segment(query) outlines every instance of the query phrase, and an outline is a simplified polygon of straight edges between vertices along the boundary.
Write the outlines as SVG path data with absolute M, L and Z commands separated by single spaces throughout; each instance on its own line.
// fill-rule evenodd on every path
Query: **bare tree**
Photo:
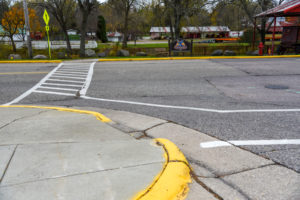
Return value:
M 130 15 L 131 10 L 138 4 L 139 0 L 109 0 L 108 3 L 112 6 L 115 11 L 119 12 L 119 13 L 124 20 L 123 29 L 123 40 L 122 47 L 125 48 L 127 47 L 128 35 L 128 31 Z
M 87 29 L 87 25 L 89 16 L 92 11 L 98 4 L 97 0 L 77 0 L 78 2 L 79 8 L 81 12 L 82 16 L 81 25 L 80 33 L 81 31 L 80 48 L 80 57 L 85 57 L 85 41 Z
M 194 15 L 206 5 L 210 1 L 206 0 L 163 0 L 159 3 L 163 3 L 166 9 L 167 21 L 170 25 L 171 33 L 173 39 L 173 26 L 174 28 L 175 38 L 179 38 L 180 36 L 181 26 L 181 22 L 184 17 L 190 17 Z
M 54 16 L 60 27 L 65 37 L 65 38 L 67 45 L 67 51 L 68 57 L 72 52 L 72 50 L 69 37 L 67 31 L 73 21 L 73 19 L 76 7 L 76 1 L 74 0 L 46 0 L 45 2 L 39 3 L 37 4 L 43 8 L 47 9 L 48 12 L 53 16 Z

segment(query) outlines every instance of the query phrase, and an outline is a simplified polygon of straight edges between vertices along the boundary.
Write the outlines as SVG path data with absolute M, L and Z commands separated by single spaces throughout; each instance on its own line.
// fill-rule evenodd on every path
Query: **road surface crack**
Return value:
M 220 89 L 213 83 L 208 78 L 204 77 L 204 79 L 207 83 L 215 88 L 219 93 L 221 95 L 234 101 L 236 101 L 238 100 L 230 96 L 226 95 L 227 94 Z
M 27 118 L 31 118 L 32 117 L 37 116 L 45 112 L 49 112 L 49 110 L 43 110 L 45 111 L 41 111 L 32 115 L 25 116 L 15 119 L 0 127 L 0 130 L 12 124 L 13 123 L 18 122 L 16 121 L 22 120 Z

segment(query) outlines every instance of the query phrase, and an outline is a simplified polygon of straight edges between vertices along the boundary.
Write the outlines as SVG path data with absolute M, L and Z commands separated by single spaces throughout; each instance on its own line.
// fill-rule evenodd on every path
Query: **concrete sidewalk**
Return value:
M 160 119 L 128 112 L 94 108 L 77 108 L 85 110 L 92 110 L 97 112 L 78 111 L 62 108 L 60 113 L 56 109 L 31 108 L 4 108 L 0 106 L 0 200 L 23 199 L 29 200 L 42 199 L 145 199 L 163 200 L 168 199 L 183 199 L 187 196 L 186 200 L 230 200 L 235 199 L 300 200 L 300 174 L 272 161 L 235 146 L 205 149 L 200 148 L 199 143 L 219 140 L 200 132 Z M 187 158 L 189 165 L 183 155 L 175 145 L 178 146 Z M 193 179 L 191 184 L 187 185 L 190 181 L 189 172 Z M 165 138 L 171 140 L 174 144 L 164 139 L 156 138 Z
M 106 200 L 111 199 L 157 199 L 156 195 L 165 195 L 159 189 L 155 188 L 162 181 L 165 172 L 174 167 L 167 163 L 175 151 L 174 159 L 182 159 L 182 162 L 186 162 L 182 154 L 173 150 L 174 145 L 165 140 L 137 140 L 129 135 L 112 127 L 105 116 L 92 113 L 82 113 L 68 109 L 57 110 L 53 109 L 0 107 L 0 200 L 41 200 L 66 199 L 75 200 L 102 199 Z M 167 195 L 186 195 L 189 178 L 189 170 L 186 163 L 180 163 L 179 172 L 169 173 L 173 176 L 170 181 L 178 180 L 175 190 L 173 186 L 159 187 L 163 190 L 170 190 Z M 169 149 L 168 156 L 166 159 L 166 153 Z
M 189 185 L 190 189 L 186 199 L 189 200 L 246 200 L 250 199 L 261 200 L 300 200 L 300 174 L 273 161 L 238 147 L 234 146 L 204 149 L 200 147 L 200 143 L 212 141 L 221 141 L 216 138 L 192 129 L 187 128 L 175 123 L 147 116 L 133 113 L 103 109 L 95 109 L 116 122 L 115 127 L 141 140 L 161 137 L 169 139 L 177 145 L 184 154 L 193 170 L 192 172 L 193 182 Z

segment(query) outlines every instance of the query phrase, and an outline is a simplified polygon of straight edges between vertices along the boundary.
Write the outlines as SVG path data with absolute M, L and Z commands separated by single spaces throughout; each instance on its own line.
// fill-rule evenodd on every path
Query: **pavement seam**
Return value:
M 192 169 L 191 170 L 191 175 L 193 179 L 194 179 L 197 184 L 198 184 L 207 191 L 211 194 L 216 198 L 219 200 L 223 200 L 223 198 L 212 189 L 200 180 Z
M 135 138 L 136 140 L 140 140 L 140 139 L 144 138 L 155 139 L 152 137 L 147 135 L 147 131 L 159 126 L 169 123 L 169 121 L 166 121 L 155 125 L 146 129 L 142 130 L 138 130 L 128 126 L 124 125 L 124 124 L 113 121 L 112 121 L 107 124 L 114 128 L 115 128 L 128 135 L 130 135 L 130 136 Z M 134 133 L 138 132 L 144 134 L 138 137 L 135 137 L 130 134 Z M 125 129 L 124 128 L 128 129 L 132 129 L 132 130 L 128 132 L 123 130 Z
M 251 200 L 251 198 L 243 191 L 238 187 L 235 185 L 234 185 L 227 181 L 222 178 L 216 178 L 219 180 L 223 182 L 223 183 L 239 193 L 241 195 L 248 200 Z
M 250 168 L 243 170 L 231 173 L 225 174 L 223 174 L 216 177 L 218 178 L 224 178 L 224 177 L 238 174 L 251 171 L 258 169 L 264 168 L 270 166 L 278 166 L 278 164 L 274 163 L 269 164 L 264 165 L 254 168 Z
M 219 195 L 215 191 L 202 181 L 198 178 L 209 179 L 217 179 L 221 181 L 226 185 L 232 189 L 236 191 L 244 197 L 250 200 L 250 199 L 243 191 L 238 188 L 237 188 L 233 185 L 229 183 L 222 178 L 218 176 L 214 173 L 212 169 L 205 165 L 204 165 L 197 161 L 192 159 L 192 158 L 187 159 L 189 160 L 193 160 L 190 162 L 201 167 L 207 170 L 215 176 L 213 177 L 209 177 L 201 176 L 197 175 L 192 169 L 191 172 L 192 178 L 200 185 L 209 192 L 213 194 L 214 196 L 220 200 L 223 200 L 223 198 Z M 219 196 L 216 196 L 217 195 Z
M 0 184 L 1 184 L 5 176 L 11 162 L 13 157 L 14 157 L 16 150 L 18 146 L 19 145 L 16 145 L 12 154 L 9 160 L 9 161 L 6 166 L 3 174 L 1 178 L 0 176 Z
M 208 178 L 208 177 L 198 176 L 197 175 L 193 169 L 194 168 L 190 167 L 191 175 L 191 176 L 195 181 L 198 184 L 202 187 L 207 191 L 213 195 L 213 196 L 219 200 L 223 200 L 223 198 L 218 194 L 213 189 L 208 186 L 203 182 L 199 179 L 199 177 L 202 178 Z M 190 162 L 204 168 L 213 174 L 216 177 L 209 177 L 210 178 L 217 178 L 217 177 L 212 171 L 214 170 L 212 170 L 206 166 L 205 166 L 194 160 L 194 161 Z M 190 159 L 188 158 L 188 160 L 192 160 Z
M 142 131 L 145 132 L 146 132 L 152 129 L 160 126 L 165 124 L 169 123 L 169 121 L 165 121 L 165 122 L 160 123 L 148 128 Z
M 249 197 L 241 188 L 236 185 L 232 184 L 231 183 L 227 181 L 222 178 L 218 178 L 218 180 L 222 181 L 224 184 L 230 187 L 236 191 L 240 192 L 238 193 L 240 194 L 248 200 L 252 200 L 253 199 Z
M 190 161 L 189 162 L 198 166 L 205 169 L 214 175 L 213 176 L 213 177 L 198 176 L 196 177 L 207 178 L 216 178 L 218 177 L 215 173 L 213 169 L 202 163 L 199 163 L 201 162 L 190 157 L 188 157 L 186 158 Z
M 145 163 L 136 165 L 132 165 L 119 167 L 107 169 L 92 171 L 83 172 L 79 173 L 72 174 L 59 176 L 47 178 L 45 178 L 37 180 L 27 181 L 19 183 L 4 185 L 0 186 L 0 188 L 9 187 L 25 184 L 31 183 L 40 182 L 48 180 L 52 180 L 64 178 L 78 176 L 89 174 L 92 174 L 104 172 L 118 170 L 121 168 L 128 169 L 128 168 L 132 168 L 141 166 L 145 166 L 154 164 L 158 164 L 162 162 L 158 161 L 157 162 Z

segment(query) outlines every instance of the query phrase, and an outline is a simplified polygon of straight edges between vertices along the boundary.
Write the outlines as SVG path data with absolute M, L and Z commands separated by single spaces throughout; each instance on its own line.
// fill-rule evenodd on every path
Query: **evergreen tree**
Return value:
M 100 15 L 101 16 L 98 16 L 97 32 L 97 37 L 104 43 L 108 41 L 106 33 L 106 23 L 104 17 Z

